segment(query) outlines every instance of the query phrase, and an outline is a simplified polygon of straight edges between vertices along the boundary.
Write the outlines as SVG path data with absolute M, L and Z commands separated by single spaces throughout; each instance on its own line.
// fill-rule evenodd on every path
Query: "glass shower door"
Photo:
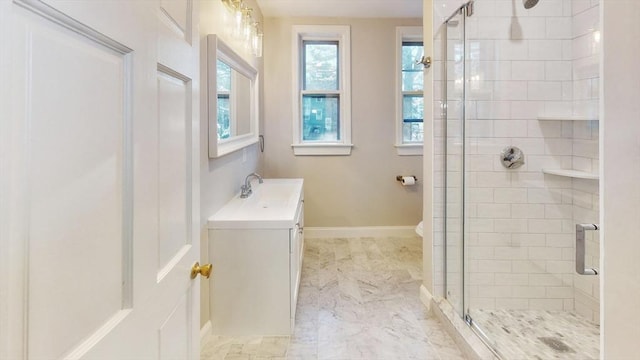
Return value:
M 443 85 L 443 115 L 444 120 L 442 137 L 444 157 L 444 206 L 445 260 L 445 296 L 460 316 L 464 316 L 464 205 L 464 152 L 465 84 L 464 80 L 465 64 L 465 24 L 464 9 L 461 9 L 446 22 L 441 32 L 444 56 L 443 65 L 444 78 Z
M 506 359 L 552 358 L 559 359 L 591 359 L 599 356 L 599 276 L 576 274 L 576 224 L 588 223 L 597 224 L 599 216 L 598 167 L 598 131 L 596 85 L 583 90 L 584 84 L 597 84 L 599 77 L 593 58 L 582 58 L 564 48 L 579 49 L 591 34 L 577 38 L 535 31 L 531 23 L 547 24 L 555 22 L 573 23 L 575 16 L 589 16 L 591 13 L 574 13 L 567 2 L 547 2 L 527 11 L 520 1 L 484 2 L 476 1 L 474 15 L 464 17 L 458 13 L 445 25 L 447 34 L 447 55 L 446 216 L 447 297 L 454 307 L 499 355 Z M 599 256 L 599 231 L 586 231 L 585 264 L 597 269 Z M 509 147 L 516 147 L 524 153 L 524 165 L 517 167 L 503 167 L 501 154 Z M 588 49 L 597 50 L 595 43 Z

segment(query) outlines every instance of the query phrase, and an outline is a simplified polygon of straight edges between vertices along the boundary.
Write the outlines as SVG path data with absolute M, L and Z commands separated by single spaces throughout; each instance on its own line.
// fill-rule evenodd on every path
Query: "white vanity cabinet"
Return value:
M 302 179 L 265 179 L 263 184 L 253 183 L 253 195 L 246 199 L 235 198 L 208 220 L 209 234 L 209 254 L 213 269 L 210 285 L 210 309 L 213 335 L 289 335 L 293 332 L 304 245 L 304 203 Z

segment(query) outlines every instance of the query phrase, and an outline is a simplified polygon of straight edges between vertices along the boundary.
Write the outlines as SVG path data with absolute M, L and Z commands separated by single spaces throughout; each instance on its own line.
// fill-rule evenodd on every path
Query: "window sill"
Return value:
M 353 144 L 341 144 L 321 143 L 316 144 L 292 144 L 293 151 L 295 156 L 346 156 L 350 155 Z
M 397 144 L 395 145 L 397 152 L 398 156 L 422 156 L 423 154 L 423 144 Z

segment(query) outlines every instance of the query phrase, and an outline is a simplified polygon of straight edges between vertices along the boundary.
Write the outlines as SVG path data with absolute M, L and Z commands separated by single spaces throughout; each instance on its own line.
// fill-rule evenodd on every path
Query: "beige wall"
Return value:
M 305 179 L 305 225 L 312 227 L 388 226 L 416 225 L 422 218 L 422 156 L 398 156 L 394 147 L 395 137 L 395 27 L 400 26 L 421 26 L 422 19 L 285 18 L 267 18 L 265 27 L 264 66 L 264 98 L 265 172 L 268 177 L 300 177 Z M 351 26 L 352 141 L 354 146 L 351 156 L 293 156 L 292 147 L 292 25 L 307 25 L 311 24 L 338 24 Z M 403 188 L 395 179 L 396 175 L 418 175 L 418 186 Z
M 201 263 L 209 263 L 209 254 L 207 224 L 207 218 L 214 214 L 235 195 L 239 193 L 241 184 L 249 173 L 259 170 L 262 156 L 255 144 L 245 149 L 246 160 L 243 160 L 243 149 L 216 159 L 209 159 L 207 134 L 208 133 L 206 91 L 201 91 L 201 149 L 200 153 L 201 159 Z M 206 58 L 206 43 L 205 39 L 207 34 L 217 34 L 238 53 L 262 73 L 262 59 L 258 59 L 245 53 L 241 46 L 224 34 L 223 21 L 222 15 L 226 11 L 221 1 L 217 0 L 200 1 L 201 74 L 205 74 Z M 209 284 L 210 280 L 201 279 L 201 325 L 205 324 L 210 318 Z M 253 15 L 255 19 L 261 19 L 261 14 L 255 0 L 245 0 L 246 3 L 254 9 Z M 207 84 L 204 76 L 201 80 L 201 84 Z

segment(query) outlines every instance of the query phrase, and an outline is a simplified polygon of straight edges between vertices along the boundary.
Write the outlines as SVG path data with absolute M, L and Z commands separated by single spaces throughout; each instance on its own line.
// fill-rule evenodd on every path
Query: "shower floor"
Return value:
M 538 359 L 542 360 L 553 359 L 599 359 L 599 325 L 592 322 L 574 313 L 562 311 L 524 310 L 477 310 L 472 312 L 473 321 L 483 331 L 495 348 L 504 359 Z

